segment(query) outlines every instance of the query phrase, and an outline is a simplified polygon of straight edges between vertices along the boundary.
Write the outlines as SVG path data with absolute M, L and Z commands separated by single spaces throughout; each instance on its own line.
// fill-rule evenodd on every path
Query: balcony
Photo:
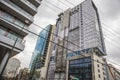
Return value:
M 25 11 L 13 3 L 7 0 L 8 1 L 4 0 L 1 0 L 0 3 L 0 7 L 8 13 L 16 17 L 22 21 L 25 22 L 27 19 L 28 23 L 26 24 L 30 25 L 33 21 L 33 17 Z
M 40 5 L 42 0 L 27 0 L 36 6 L 37 7 Z
M 11 49 L 12 49 L 13 46 L 15 41 L 14 40 L 4 36 L 0 34 L 0 45 L 6 48 Z M 12 52 L 11 56 L 13 56 L 19 53 L 24 50 L 24 46 L 25 47 L 22 43 L 17 42 Z
M 16 32 L 16 33 L 20 32 L 22 33 L 18 33 L 22 35 L 22 36 L 26 36 L 28 33 L 28 31 L 22 29 L 23 27 L 28 30 L 28 25 L 24 25 L 26 24 L 22 22 L 17 19 L 16 19 L 12 16 L 0 10 L 0 15 L 1 13 L 0 18 L 0 24 Z
M 21 7 L 26 11 L 32 15 L 34 16 L 37 12 L 37 9 L 33 4 L 26 0 L 10 0 Z

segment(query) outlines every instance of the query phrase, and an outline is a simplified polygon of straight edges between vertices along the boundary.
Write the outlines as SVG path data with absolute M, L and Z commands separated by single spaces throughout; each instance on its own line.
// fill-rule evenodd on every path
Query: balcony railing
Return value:
M 22 43 L 22 38 L 13 32 L 11 32 L 11 33 L 4 29 L 5 30 L 1 29 L 2 27 L 0 25 L 0 35 L 1 35 L 8 38 L 13 40 L 16 41 L 17 37 L 19 37 L 17 41 L 17 42 Z
M 41 3 L 42 0 L 35 0 L 36 2 Z
M 35 10 L 37 10 L 37 8 L 32 4 L 30 2 L 26 0 L 20 0 Z
M 28 25 L 24 25 L 26 24 L 20 21 L 21 20 L 16 19 L 12 16 L 0 10 L 0 18 L 4 18 L 3 19 L 8 21 L 19 26 L 16 27 L 22 27 L 20 28 L 25 27 L 23 28 L 28 29 Z
M 17 11 L 19 11 L 19 13 L 23 13 L 21 14 L 27 17 L 27 18 L 31 20 L 32 19 L 34 18 L 28 13 L 13 3 L 10 1 L 9 0 L 5 1 L 7 0 L 1 2 L 6 2 L 6 5 L 10 5 L 11 6 Z
M 42 0 L 27 0 L 37 7 L 40 5 Z

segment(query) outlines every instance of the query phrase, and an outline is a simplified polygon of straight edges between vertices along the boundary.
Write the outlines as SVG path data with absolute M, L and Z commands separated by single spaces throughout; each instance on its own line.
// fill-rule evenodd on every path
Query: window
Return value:
M 84 44 L 83 40 L 81 43 L 82 44 Z
M 74 64 L 74 61 L 70 61 L 70 64 Z
M 5 34 L 5 31 L 1 29 L 0 30 L 0 34 L 3 35 Z
M 70 77 L 70 75 L 72 75 L 76 77 L 80 79 L 78 80 L 92 80 L 92 67 L 90 59 L 90 57 L 85 57 L 87 58 L 83 58 L 72 60 L 70 61 L 69 68 L 69 77 L 68 75 L 69 79 L 68 80 L 72 79 Z
M 103 67 L 102 69 L 105 71 L 105 69 Z
M 99 73 L 99 79 L 101 77 Z
M 98 71 L 99 72 L 100 72 L 99 68 Z
M 6 36 L 6 37 L 15 41 L 17 38 L 18 36 L 18 38 L 17 42 L 21 42 L 22 41 L 22 37 L 19 35 L 18 35 L 14 32 L 10 30 L 6 29 L 1 26 L 0 27 L 0 35 Z
M 105 72 L 103 72 L 103 75 L 105 75 Z
M 106 80 L 105 76 L 104 79 L 105 80 Z
M 56 48 L 56 44 L 54 44 L 54 51 Z
M 99 60 L 96 61 L 99 62 Z
M 97 66 L 99 67 L 99 63 Z

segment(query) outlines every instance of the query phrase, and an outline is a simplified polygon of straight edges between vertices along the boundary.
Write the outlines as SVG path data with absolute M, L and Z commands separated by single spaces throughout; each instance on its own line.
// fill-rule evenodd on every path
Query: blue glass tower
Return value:
M 52 26 L 50 25 L 49 25 L 41 31 L 38 38 L 35 49 L 34 50 L 34 54 L 32 56 L 31 63 L 30 61 L 30 66 L 29 66 L 31 71 L 35 69 L 39 69 L 43 66 L 44 66 L 45 61 L 46 57 L 46 55 L 48 47 L 50 37 L 51 31 Z

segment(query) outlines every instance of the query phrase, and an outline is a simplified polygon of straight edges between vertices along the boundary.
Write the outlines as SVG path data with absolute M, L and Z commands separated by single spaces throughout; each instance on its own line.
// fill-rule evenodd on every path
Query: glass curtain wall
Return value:
M 69 61 L 69 75 L 68 76 L 69 80 L 71 80 L 71 77 L 74 77 L 76 80 L 76 78 L 80 80 L 92 80 L 92 69 L 91 58 L 89 57 L 85 57 L 87 58 L 83 58 L 72 60 Z
M 36 47 L 35 47 L 34 53 L 31 60 L 31 59 L 30 68 L 32 70 L 32 69 L 35 66 L 35 68 L 37 68 L 37 69 L 40 68 L 43 65 L 42 59 L 43 59 L 44 56 L 44 53 L 45 53 L 45 47 L 47 43 L 47 40 L 49 36 L 48 36 L 49 35 L 50 27 L 52 27 L 50 25 L 48 26 L 46 28 L 44 28 L 44 30 L 41 31 L 39 35 L 40 35 L 40 37 L 38 37 L 38 40 L 37 40 Z M 36 65 L 36 66 L 35 65 Z

